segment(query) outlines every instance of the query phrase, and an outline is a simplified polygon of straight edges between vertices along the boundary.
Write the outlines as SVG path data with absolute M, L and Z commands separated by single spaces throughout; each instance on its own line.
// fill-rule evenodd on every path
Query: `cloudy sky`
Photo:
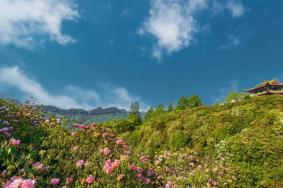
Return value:
M 148 0 L 13 0 L 0 0 L 0 95 L 9 96 L 22 101 L 31 96 L 41 103 L 54 105 L 63 108 L 84 108 L 89 109 L 99 106 L 105 107 L 114 106 L 127 109 L 132 101 L 138 101 L 143 109 L 160 104 L 166 105 L 177 100 L 181 96 L 200 95 L 205 103 L 209 104 L 221 101 L 226 94 L 233 90 L 237 91 L 249 87 L 263 80 L 276 78 L 283 81 L 283 25 L 282 0 L 267 1 L 263 0 Z

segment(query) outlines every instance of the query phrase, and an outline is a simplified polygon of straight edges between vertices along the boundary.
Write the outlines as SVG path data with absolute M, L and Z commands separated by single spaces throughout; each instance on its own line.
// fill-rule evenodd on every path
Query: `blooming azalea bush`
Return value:
M 6 122 L 0 124 L 0 174 L 0 181 L 3 187 L 9 188 L 22 187 L 116 187 L 153 186 L 155 176 L 147 177 L 142 182 L 135 172 L 131 169 L 131 165 L 135 162 L 131 149 L 123 139 L 114 134 L 111 130 L 100 127 L 95 124 L 85 125 L 65 125 L 62 120 L 52 117 L 45 117 L 39 113 L 37 108 L 26 105 L 20 105 L 5 101 L 1 101 L 0 106 L 4 109 L 0 117 Z
M 283 98 L 271 97 L 253 98 L 238 102 L 193 109 L 178 110 L 160 113 L 147 119 L 141 124 L 133 123 L 129 120 L 117 120 L 98 125 L 94 123 L 89 125 L 79 124 L 72 125 L 62 119 L 42 114 L 38 107 L 31 105 L 24 105 L 16 104 L 10 101 L 0 100 L 0 185 L 5 188 L 62 187 L 66 188 L 103 187 L 164 187 L 168 188 L 193 187 L 283 187 L 282 179 L 283 155 L 282 147 L 283 143 Z

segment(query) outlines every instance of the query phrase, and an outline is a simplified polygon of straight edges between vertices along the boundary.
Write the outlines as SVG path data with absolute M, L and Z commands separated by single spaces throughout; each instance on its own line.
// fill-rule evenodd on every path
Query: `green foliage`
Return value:
M 192 95 L 194 96 L 189 97 L 187 101 L 187 104 L 189 108 L 195 108 L 201 106 L 202 104 L 201 98 L 197 95 Z
M 190 96 L 187 100 L 186 98 L 182 96 L 178 101 L 178 104 L 176 108 L 178 110 L 183 110 L 189 108 L 195 108 L 201 106 L 202 104 L 201 98 L 197 95 L 194 95 Z
M 178 110 L 183 110 L 188 106 L 188 102 L 186 98 L 184 96 L 180 97 L 180 99 L 178 100 L 178 104 L 176 108 Z
M 169 112 L 174 111 L 174 105 L 173 104 L 169 104 L 167 111 Z
M 177 150 L 181 148 L 183 148 L 187 146 L 189 142 L 189 138 L 186 133 L 185 133 L 181 130 L 178 130 L 174 131 L 174 132 L 170 134 L 169 141 L 169 148 L 172 150 Z
M 146 121 L 154 117 L 154 109 L 151 107 L 146 113 L 144 117 L 145 122 Z
M 131 105 L 129 114 L 128 115 L 128 120 L 132 122 L 135 126 L 140 125 L 142 123 L 141 114 L 139 110 L 139 104 L 137 102 L 133 102 Z
M 249 95 L 244 93 L 238 92 L 230 92 L 227 97 L 226 97 L 224 101 L 225 103 L 236 102 L 241 101 L 241 100 L 249 98 Z
M 146 114 L 143 122 L 138 121 L 139 108 L 137 104 L 133 104 L 131 112 L 128 119 L 111 121 L 98 125 L 93 125 L 85 129 L 80 129 L 60 123 L 53 117 L 49 118 L 47 122 L 40 119 L 39 112 L 28 107 L 21 107 L 2 101 L 1 106 L 9 106 L 9 116 L 4 116 L 0 113 L 1 120 L 7 120 L 14 129 L 11 136 L 22 141 L 19 146 L 13 147 L 8 139 L 0 134 L 0 171 L 7 170 L 6 177 L 0 176 L 0 182 L 3 182 L 14 176 L 37 179 L 39 187 L 50 187 L 49 180 L 53 177 L 59 177 L 63 180 L 70 175 L 75 176 L 75 183 L 70 187 L 122 187 L 165 187 L 172 183 L 176 187 L 283 187 L 283 96 L 267 96 L 246 98 L 221 105 L 203 106 L 199 97 L 194 96 L 189 99 L 184 98 L 180 99 L 176 110 L 164 110 L 164 106 L 159 106 L 155 109 L 151 108 Z M 152 183 L 146 186 L 128 166 L 133 163 L 138 164 L 143 170 L 143 174 L 153 172 Z M 121 159 L 125 154 L 128 158 L 123 160 L 121 165 L 110 174 L 106 174 L 103 170 L 103 162 L 107 159 Z M 49 167 L 48 172 L 36 172 L 32 165 L 38 161 Z M 94 174 L 96 180 L 95 184 L 88 186 L 80 181 L 90 174 Z M 81 169 L 77 169 L 74 163 L 80 159 L 87 160 L 90 164 Z M 108 147 L 111 151 L 110 156 L 101 155 L 99 150 Z M 115 143 L 120 138 L 124 138 L 126 144 L 122 146 Z M 125 175 L 124 180 L 118 182 L 116 178 L 120 174 Z M 73 150 L 74 146 L 78 146 L 78 150 Z M 40 122 L 33 126 L 34 121 Z M 17 118 L 15 122 L 10 120 Z M 0 129 L 4 126 L 0 123 Z M 75 132 L 74 136 L 71 132 Z

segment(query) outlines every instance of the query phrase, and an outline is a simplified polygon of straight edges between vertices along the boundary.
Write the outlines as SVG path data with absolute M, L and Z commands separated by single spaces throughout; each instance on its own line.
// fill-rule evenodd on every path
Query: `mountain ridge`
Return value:
M 114 107 L 103 108 L 99 106 L 99 107 L 89 110 L 80 109 L 78 108 L 62 109 L 58 107 L 51 105 L 43 105 L 42 108 L 43 111 L 57 114 L 71 116 L 77 115 L 90 116 L 100 115 L 115 114 L 126 114 L 128 113 L 127 110 Z

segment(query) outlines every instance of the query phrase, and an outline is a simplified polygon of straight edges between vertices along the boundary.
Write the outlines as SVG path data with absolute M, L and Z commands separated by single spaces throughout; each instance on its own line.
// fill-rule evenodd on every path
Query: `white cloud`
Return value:
M 0 44 L 3 45 L 11 44 L 22 47 L 26 47 L 30 48 L 37 42 L 42 42 L 46 36 L 60 44 L 65 45 L 69 43 L 75 41 L 71 37 L 62 33 L 62 22 L 67 20 L 71 21 L 80 16 L 77 10 L 75 5 L 68 0 L 0 0 Z
M 138 33 L 142 35 L 148 33 L 152 35 L 157 39 L 157 43 L 154 48 L 153 56 L 159 59 L 161 58 L 163 52 L 170 53 L 178 51 L 191 44 L 195 34 L 198 30 L 197 26 L 197 22 L 194 16 L 199 12 L 205 8 L 207 0 L 190 0 L 185 2 L 185 4 L 183 0 L 152 0 L 150 10 L 149 17 L 143 24 L 142 28 L 139 29 Z
M 149 13 L 149 17 L 143 22 L 142 27 L 138 31 L 138 35 L 144 35 L 148 34 L 152 36 L 156 39 L 156 44 L 154 45 L 152 54 L 156 59 L 161 59 L 164 53 L 170 54 L 181 50 L 186 47 L 190 46 L 194 40 L 196 42 L 196 34 L 201 30 L 200 23 L 197 17 L 199 12 L 206 10 L 210 11 L 213 15 L 217 15 L 225 11 L 229 11 L 233 17 L 239 17 L 243 15 L 245 11 L 245 7 L 240 0 L 226 0 L 222 1 L 214 0 L 151 0 L 151 4 Z
M 233 0 L 229 0 L 227 4 L 227 8 L 231 13 L 233 17 L 239 17 L 243 15 L 245 11 L 245 9 L 242 3 L 240 2 L 242 1 Z
M 77 108 L 90 109 L 94 108 L 98 106 L 107 107 L 116 107 L 125 109 L 129 108 L 132 101 L 136 101 L 140 103 L 142 110 L 145 110 L 149 107 L 138 97 L 132 96 L 125 88 L 121 87 L 117 87 L 111 86 L 100 93 L 90 90 L 85 90 L 81 88 L 69 85 L 65 87 L 61 93 L 56 95 L 52 94 L 45 89 L 44 89 L 42 85 L 35 80 L 30 78 L 16 66 L 14 67 L 6 67 L 0 68 L 0 83 L 9 87 L 15 88 L 20 91 L 24 93 L 28 97 L 33 97 L 42 104 L 47 105 L 53 105 L 64 109 L 71 108 Z

